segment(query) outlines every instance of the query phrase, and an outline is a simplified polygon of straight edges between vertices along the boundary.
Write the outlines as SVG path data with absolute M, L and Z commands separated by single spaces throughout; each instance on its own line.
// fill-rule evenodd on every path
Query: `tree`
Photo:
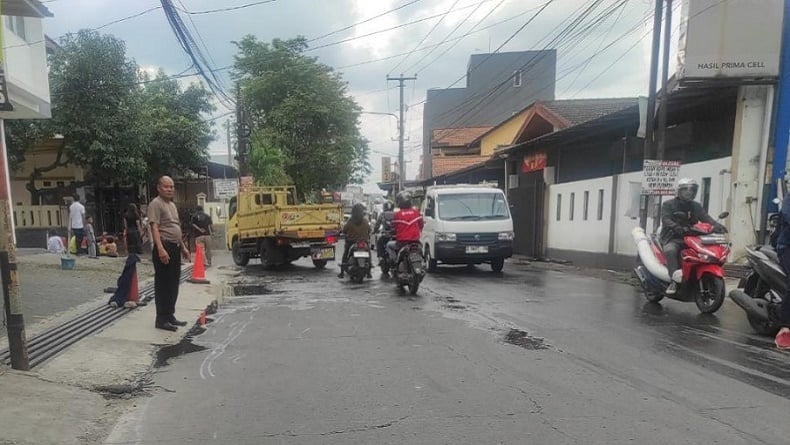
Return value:
M 176 80 L 169 79 L 161 69 L 155 79 L 146 83 L 142 91 L 141 127 L 146 144 L 147 152 L 145 156 L 149 178 L 157 178 L 162 175 L 172 173 L 174 169 L 183 171 L 189 169 L 195 170 L 205 165 L 208 147 L 213 137 L 210 124 L 200 117 L 213 111 L 214 107 L 210 100 L 210 93 L 199 84 L 192 84 L 183 90 Z
M 304 54 L 307 44 L 304 37 L 287 40 L 274 39 L 271 43 L 260 42 L 254 36 L 247 36 L 236 44 L 239 51 L 235 59 L 235 74 L 241 85 L 242 101 L 249 114 L 254 134 L 251 141 L 253 173 L 258 181 L 266 183 L 285 180 L 279 172 L 284 172 L 302 197 L 317 189 L 333 184 L 360 182 L 370 173 L 367 142 L 360 134 L 359 121 L 360 108 L 347 94 L 346 85 L 341 76 L 331 68 Z
M 35 181 L 48 171 L 70 164 L 85 168 L 91 181 L 98 183 L 138 182 L 166 173 L 204 166 L 208 144 L 212 138 L 211 127 L 200 115 L 213 111 L 208 92 L 199 85 L 191 85 L 184 90 L 175 80 L 167 79 L 161 70 L 153 80 L 143 74 L 135 62 L 126 56 L 124 42 L 112 36 L 84 30 L 74 34 L 68 34 L 60 40 L 60 47 L 50 58 L 50 81 L 52 104 L 52 120 L 31 120 L 7 121 L 7 142 L 11 167 L 19 168 L 26 154 L 43 140 L 61 134 L 62 142 L 52 163 L 33 169 L 27 187 L 34 203 L 38 201 Z

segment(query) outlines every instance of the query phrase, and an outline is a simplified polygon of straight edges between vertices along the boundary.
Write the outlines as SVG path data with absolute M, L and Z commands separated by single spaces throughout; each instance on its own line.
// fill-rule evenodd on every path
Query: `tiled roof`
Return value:
M 483 162 L 491 158 L 490 157 L 474 155 L 475 156 L 434 156 L 432 159 L 432 173 L 431 177 L 439 176 L 454 172 Z
M 464 128 L 452 128 L 432 129 L 432 135 L 431 146 L 454 147 L 463 146 L 467 145 L 492 128 L 493 127 L 468 127 Z
M 570 122 L 571 126 L 575 126 L 624 109 L 638 105 L 638 98 L 606 98 L 604 99 L 581 99 L 559 100 L 539 102 L 544 106 Z

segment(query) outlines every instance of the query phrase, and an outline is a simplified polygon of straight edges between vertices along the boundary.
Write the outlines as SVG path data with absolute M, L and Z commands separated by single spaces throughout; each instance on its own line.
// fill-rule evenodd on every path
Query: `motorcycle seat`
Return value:
M 778 264 L 780 262 L 778 256 L 776 252 L 772 247 L 768 246 L 765 246 L 761 248 L 760 247 L 760 251 L 766 255 L 770 260 Z

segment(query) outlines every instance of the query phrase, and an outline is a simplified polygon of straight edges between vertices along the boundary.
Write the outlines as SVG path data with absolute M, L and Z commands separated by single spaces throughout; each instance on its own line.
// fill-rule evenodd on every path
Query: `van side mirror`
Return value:
M 729 212 L 725 211 L 726 212 L 722 212 L 718 217 L 718 219 L 723 219 L 727 218 L 730 214 Z
M 425 216 L 429 217 L 434 218 L 434 209 L 430 207 L 426 207 L 425 214 Z

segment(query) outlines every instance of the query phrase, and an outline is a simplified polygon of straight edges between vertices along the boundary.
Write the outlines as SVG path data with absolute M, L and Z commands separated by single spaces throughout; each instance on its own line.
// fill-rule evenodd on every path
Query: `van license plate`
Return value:
M 469 254 L 475 254 L 488 253 L 488 246 L 467 246 L 466 249 L 466 253 Z
M 322 248 L 319 250 L 315 250 L 312 254 L 312 259 L 316 260 L 333 259 L 335 258 L 335 253 L 334 248 Z

